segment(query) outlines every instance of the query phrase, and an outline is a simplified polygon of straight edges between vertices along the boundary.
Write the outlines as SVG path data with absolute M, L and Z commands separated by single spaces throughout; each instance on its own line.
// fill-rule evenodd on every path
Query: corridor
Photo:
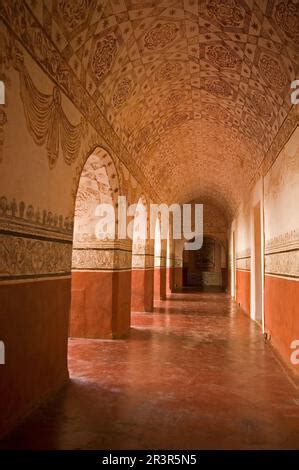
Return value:
M 71 381 L 54 400 L 37 411 L 1 443 L 0 448 L 59 449 L 277 449 L 299 448 L 299 390 L 282 369 L 269 345 L 265 343 L 259 326 L 247 317 L 232 299 L 224 293 L 196 293 L 170 294 L 166 301 L 155 301 L 154 313 L 133 313 L 130 337 L 124 340 L 101 340 L 69 339 L 69 366 Z

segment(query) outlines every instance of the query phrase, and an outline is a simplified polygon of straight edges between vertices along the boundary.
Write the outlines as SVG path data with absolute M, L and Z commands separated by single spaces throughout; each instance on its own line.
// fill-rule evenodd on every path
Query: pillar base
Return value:
M 153 299 L 154 277 L 154 269 L 136 269 L 132 271 L 132 290 L 131 307 L 131 311 L 138 312 L 153 312 Z
M 93 272 L 85 271 L 79 272 L 77 271 L 72 273 L 72 296 L 70 336 L 75 337 L 101 339 L 106 339 L 119 338 L 124 336 L 128 333 L 130 326 L 130 318 L 131 300 L 130 296 L 131 276 L 131 271 L 113 271 L 107 272 L 101 271 Z
M 35 408 L 49 399 L 68 382 L 69 378 L 67 366 L 67 347 L 71 283 L 70 278 L 39 280 L 5 284 L 0 286 L 0 325 L 1 339 L 5 346 L 5 364 L 1 366 L 0 394 L 1 398 L 0 415 L 0 435 L 4 435 Z

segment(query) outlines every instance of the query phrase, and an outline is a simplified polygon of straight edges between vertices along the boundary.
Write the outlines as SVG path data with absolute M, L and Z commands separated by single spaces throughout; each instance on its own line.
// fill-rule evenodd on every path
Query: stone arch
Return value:
M 223 259 L 223 251 L 225 247 L 225 242 L 221 238 L 214 235 L 204 234 L 202 247 L 198 250 L 191 251 L 185 250 L 183 252 L 183 286 L 203 289 L 203 290 L 211 288 L 225 289 L 227 286 L 227 275 L 226 277 L 227 262 L 226 249 L 224 260 Z
M 145 196 L 141 195 L 138 200 L 136 204 L 134 216 L 133 228 L 132 241 L 132 268 L 145 268 L 146 263 L 145 258 L 147 243 L 148 232 L 149 216 L 149 208 Z
M 154 256 L 154 296 L 155 300 L 165 300 L 166 296 L 166 245 L 167 240 L 162 239 L 161 232 L 161 224 L 160 213 L 156 219 L 155 226 L 155 233 Z
M 72 265 L 72 292 L 70 334 L 73 337 L 104 338 L 110 338 L 123 335 L 129 329 L 129 302 L 125 303 L 126 295 L 123 300 L 120 295 L 121 283 L 118 282 L 130 260 L 130 252 L 123 249 L 120 242 L 117 238 L 117 212 L 119 189 L 119 182 L 117 173 L 112 159 L 107 151 L 100 147 L 96 147 L 87 159 L 81 173 L 76 197 L 75 208 Z M 106 216 L 108 210 L 96 212 L 97 207 L 102 204 L 109 205 L 110 220 L 105 218 L 106 223 L 102 223 L 99 215 Z
M 149 204 L 145 196 L 141 195 L 137 201 L 134 219 L 134 225 L 132 245 L 132 271 L 131 294 L 131 311 L 152 311 L 153 307 L 154 265 L 153 260 L 152 245 L 150 237 L 150 221 L 149 217 L 150 209 Z M 140 224 L 145 223 L 145 227 L 143 229 L 143 233 L 140 233 Z M 142 217 L 142 212 L 145 208 L 145 213 Z
M 172 219 L 170 219 L 169 224 L 168 234 L 166 244 L 166 294 L 169 294 L 173 292 L 174 288 L 174 284 L 175 262 L 174 242 L 173 233 L 173 224 Z
M 109 183 L 116 199 L 122 189 L 121 180 L 119 173 L 116 167 L 115 159 L 113 157 L 113 152 L 106 147 L 104 143 L 99 144 L 92 144 L 87 146 L 88 150 L 84 152 L 84 157 L 82 158 L 75 171 L 75 175 L 73 179 L 73 183 L 72 192 L 74 199 L 74 204 L 76 204 L 76 199 L 82 174 L 88 167 L 91 157 L 95 158 L 97 157 L 102 166 L 105 167 L 106 172 L 109 179 Z

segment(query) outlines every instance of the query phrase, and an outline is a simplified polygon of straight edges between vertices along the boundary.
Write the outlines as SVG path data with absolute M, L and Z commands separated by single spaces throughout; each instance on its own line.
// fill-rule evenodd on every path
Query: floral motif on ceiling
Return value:
M 175 127 L 185 122 L 189 119 L 189 117 L 188 113 L 174 113 L 168 118 L 165 124 L 166 129 L 167 128 L 170 128 Z
M 222 45 L 215 46 L 208 46 L 206 52 L 206 57 L 213 66 L 223 69 L 235 69 L 241 62 L 239 58 L 228 48 Z
M 166 61 L 160 66 L 156 72 L 156 73 L 155 77 L 157 81 L 169 81 L 173 80 L 180 75 L 180 74 L 182 70 L 182 65 L 178 62 L 172 62 Z
M 245 14 L 244 9 L 240 6 L 240 2 L 233 0 L 206 0 L 206 6 L 207 14 L 212 18 L 216 19 L 221 25 L 232 28 L 235 27 L 240 27 L 243 25 Z
M 252 110 L 258 113 L 262 118 L 267 120 L 271 119 L 273 113 L 272 108 L 269 102 L 264 95 L 259 92 L 255 90 L 252 90 L 248 98 L 248 103 Z
M 298 1 L 294 0 L 276 0 L 276 4 L 274 10 L 274 17 L 277 24 L 280 28 L 285 36 L 293 42 L 298 44 L 299 38 L 299 30 L 298 26 L 299 22 L 299 6 Z
M 122 79 L 121 79 L 119 83 L 117 85 L 112 99 L 113 105 L 116 109 L 120 107 L 127 102 L 131 95 L 134 88 L 134 84 L 130 78 L 126 77 Z
M 270 86 L 279 90 L 285 88 L 288 83 L 291 83 L 291 81 L 287 79 L 287 75 L 280 65 L 278 60 L 274 58 L 267 54 L 262 54 L 259 61 L 259 68 L 262 75 Z
M 103 37 L 98 39 L 95 43 L 94 50 L 91 60 L 91 67 L 92 71 L 98 80 L 101 81 L 109 71 L 112 65 L 116 55 L 118 47 L 116 37 L 112 34 L 108 34 Z
M 146 33 L 144 40 L 144 44 L 147 49 L 151 51 L 152 50 L 160 49 L 165 47 L 172 42 L 175 38 L 178 31 L 178 28 L 175 23 L 161 23 L 163 24 L 158 23 L 156 26 Z
M 60 16 L 67 31 L 71 33 L 78 33 L 85 24 L 89 17 L 91 8 L 95 4 L 95 0 L 55 0 L 54 3 L 56 12 Z
M 209 92 L 216 96 L 221 96 L 225 98 L 232 98 L 233 94 L 233 90 L 229 84 L 225 81 L 221 79 L 215 78 L 208 78 L 204 79 L 204 88 Z

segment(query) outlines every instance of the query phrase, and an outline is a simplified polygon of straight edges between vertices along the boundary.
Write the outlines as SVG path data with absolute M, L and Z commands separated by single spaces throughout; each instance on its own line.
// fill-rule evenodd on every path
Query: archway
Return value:
M 129 329 L 130 317 L 130 300 L 125 292 L 130 289 L 130 272 L 122 269 L 124 260 L 120 254 L 121 249 L 116 238 L 117 228 L 117 218 L 115 212 L 119 190 L 118 176 L 113 162 L 109 154 L 103 148 L 96 148 L 88 158 L 81 173 L 77 192 L 75 208 L 72 266 L 72 291 L 70 336 L 75 337 L 100 338 L 110 338 L 123 335 Z
M 153 310 L 153 285 L 154 279 L 153 262 L 153 258 L 151 255 L 151 244 L 149 235 L 150 229 L 149 225 L 148 206 L 145 196 L 141 196 L 137 202 L 134 217 L 132 247 L 132 270 L 131 293 L 131 311 L 138 312 L 149 312 Z
M 173 234 L 172 229 L 172 225 L 170 222 L 167 239 L 166 256 L 166 294 L 169 294 L 173 292 L 174 286 L 174 241 L 172 235 Z
M 157 216 L 155 224 L 155 233 L 154 256 L 154 267 L 155 265 L 154 274 L 154 300 L 165 300 L 166 296 L 166 240 L 163 239 L 161 233 L 161 220 Z
M 223 242 L 212 236 L 204 236 L 202 247 L 198 250 L 191 251 L 183 250 L 183 287 L 188 288 L 194 288 L 200 290 L 216 291 L 225 290 L 227 287 L 226 263 L 227 263 L 226 249 Z

